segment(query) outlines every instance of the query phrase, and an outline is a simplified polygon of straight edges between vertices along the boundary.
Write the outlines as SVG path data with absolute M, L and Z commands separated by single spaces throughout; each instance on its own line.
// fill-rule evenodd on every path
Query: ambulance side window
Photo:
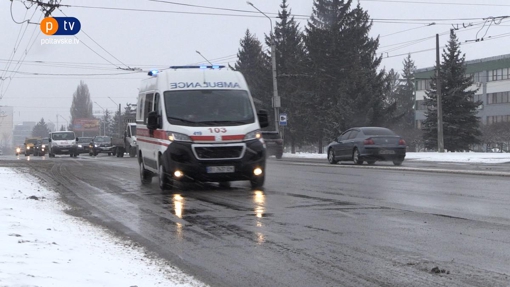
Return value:
M 154 94 L 147 94 L 145 97 L 144 108 L 143 106 L 144 116 L 143 114 L 144 119 L 144 123 L 147 124 L 147 120 L 149 112 L 153 111 L 152 110 Z
M 160 96 L 159 94 L 155 94 L 154 101 L 154 108 L 153 110 L 157 112 L 157 114 L 161 116 L 162 114 L 162 112 L 160 100 Z
M 136 121 L 139 123 L 143 123 L 144 117 L 143 118 L 143 113 L 144 105 L 145 95 L 141 94 L 139 95 L 139 99 L 137 107 L 137 114 Z

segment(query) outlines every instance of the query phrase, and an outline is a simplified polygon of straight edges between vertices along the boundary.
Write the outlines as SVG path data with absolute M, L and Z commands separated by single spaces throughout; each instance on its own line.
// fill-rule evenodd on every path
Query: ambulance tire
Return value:
M 265 176 L 263 173 L 262 175 L 255 177 L 253 177 L 250 181 L 251 187 L 254 189 L 262 188 L 264 184 L 265 180 Z
M 150 171 L 146 170 L 142 159 L 139 161 L 140 175 L 141 182 L 143 185 L 147 185 L 151 183 L 152 181 L 152 175 Z
M 163 164 L 160 163 L 158 169 L 158 180 L 159 186 L 162 191 L 172 189 L 173 187 L 173 181 L 169 175 L 167 173 L 164 168 Z

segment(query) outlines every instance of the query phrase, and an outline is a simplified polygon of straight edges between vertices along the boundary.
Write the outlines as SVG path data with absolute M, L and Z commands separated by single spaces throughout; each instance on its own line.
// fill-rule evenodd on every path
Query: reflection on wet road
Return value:
M 284 161 L 269 160 L 266 187 L 260 190 L 252 190 L 246 182 L 233 183 L 229 189 L 214 183 L 184 185 L 164 192 L 159 191 L 156 183 L 143 187 L 139 182 L 136 158 L 84 158 L 10 161 L 9 164 L 33 168 L 64 194 L 69 201 L 81 207 L 79 214 L 131 238 L 193 275 L 214 286 L 495 286 L 507 286 L 510 267 L 510 211 L 506 203 L 510 201 L 506 178 L 444 174 L 322 166 L 295 165 Z M 449 270 L 450 274 L 433 274 L 429 271 L 436 266 Z

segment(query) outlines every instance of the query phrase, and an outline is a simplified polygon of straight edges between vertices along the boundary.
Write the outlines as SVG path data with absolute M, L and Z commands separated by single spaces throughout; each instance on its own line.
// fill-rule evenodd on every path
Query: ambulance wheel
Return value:
M 142 159 L 139 161 L 140 175 L 141 183 L 145 185 L 148 184 L 150 184 L 152 181 L 152 175 L 150 171 L 146 170 Z
M 254 189 L 260 188 L 263 187 L 265 179 L 265 175 L 263 173 L 262 175 L 254 177 L 250 180 L 251 187 Z
M 158 169 L 158 174 L 159 182 L 158 180 L 159 186 L 162 191 L 172 189 L 173 185 L 173 181 L 166 171 L 165 170 L 163 164 L 160 163 Z

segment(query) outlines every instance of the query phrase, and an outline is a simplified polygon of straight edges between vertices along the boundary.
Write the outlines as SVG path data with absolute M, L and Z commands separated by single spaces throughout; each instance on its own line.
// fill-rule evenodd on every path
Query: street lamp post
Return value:
M 270 20 L 271 30 L 271 54 L 272 66 L 273 88 L 273 102 L 275 121 L 275 130 L 279 132 L 279 109 L 281 105 L 280 101 L 280 97 L 278 95 L 277 81 L 276 58 L 276 45 L 274 37 L 272 19 L 263 12 L 256 7 L 252 3 L 248 1 L 247 4 L 251 6 Z
M 122 137 L 122 125 L 121 108 L 121 104 L 118 104 L 118 114 L 119 112 L 118 123 L 119 137 Z M 112 98 L 108 96 L 108 97 L 117 107 L 117 104 Z
M 103 125 L 103 136 L 107 134 L 104 133 L 106 132 L 105 125 L 105 121 L 106 120 L 102 119 Z M 103 111 L 103 112 L 106 117 L 106 113 L 105 109 L 96 102 L 93 102 L 100 107 Z
M 57 126 L 58 124 L 58 117 L 61 117 L 67 124 L 65 128 L 66 132 L 68 129 L 69 123 L 67 119 L 66 119 L 62 116 L 58 114 L 57 115 Z M 57 128 L 58 130 L 58 127 Z

